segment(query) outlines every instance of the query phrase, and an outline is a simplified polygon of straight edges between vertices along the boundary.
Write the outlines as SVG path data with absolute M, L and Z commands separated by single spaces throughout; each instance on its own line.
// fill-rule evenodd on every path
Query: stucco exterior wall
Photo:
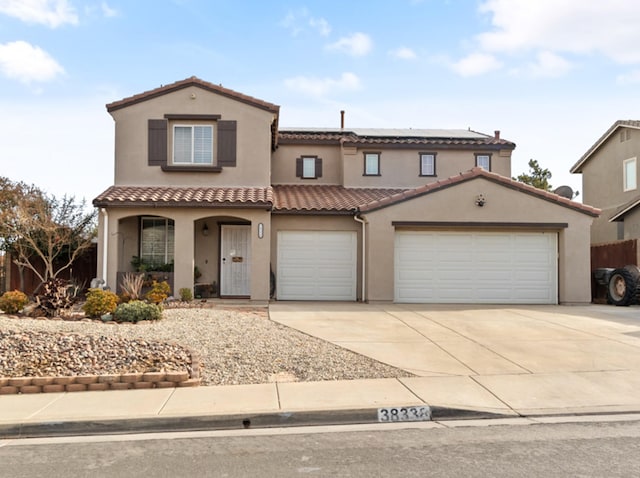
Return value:
M 635 198 L 640 192 L 638 188 L 628 191 L 624 191 L 623 184 L 623 161 L 632 158 L 637 158 L 638 185 L 640 186 L 640 130 L 622 128 L 608 139 L 592 156 L 582 168 L 582 197 L 584 203 L 602 209 L 602 215 L 594 221 L 591 231 L 591 243 L 598 243 L 608 242 L 621 239 L 618 235 L 618 224 L 609 222 L 613 214 L 623 205 Z M 640 224 L 633 223 L 634 219 L 625 218 L 624 230 L 624 238 L 635 237 L 640 237 L 639 235 L 628 235 L 627 230 L 640 230 Z M 629 131 L 629 139 L 621 142 L 619 132 L 622 130 Z
M 554 230 L 558 235 L 558 251 L 559 255 L 558 272 L 558 291 L 560 303 L 589 303 L 591 299 L 590 292 L 590 253 L 589 230 L 592 217 L 539 198 L 513 190 L 482 178 L 478 178 L 470 181 L 363 215 L 368 222 L 367 235 L 369 242 L 367 253 L 367 271 L 368 299 L 372 301 L 392 301 L 394 297 L 394 240 L 395 230 L 391 221 L 475 222 L 524 223 L 568 223 L 568 227 Z M 484 207 L 475 206 L 474 200 L 480 193 L 487 199 Z M 497 230 L 510 231 L 523 229 L 501 227 Z M 487 230 L 475 226 L 473 230 Z M 533 224 L 529 230 L 537 230 Z M 441 230 L 448 228 L 442 225 Z
M 186 88 L 146 101 L 116 110 L 111 113 L 115 121 L 115 185 L 194 186 L 242 186 L 267 187 L 270 183 L 271 125 L 273 117 L 272 113 L 191 85 Z M 220 172 L 163 172 L 160 166 L 148 166 L 148 119 L 163 119 L 165 114 L 220 114 L 222 120 L 237 120 L 237 167 L 226 167 Z M 171 161 L 172 130 L 169 126 L 168 138 L 169 164 Z M 182 124 L 194 124 L 202 121 L 178 121 Z M 214 152 L 216 147 L 214 122 Z
M 175 235 L 174 294 L 181 288 L 194 289 L 194 266 L 208 260 L 203 272 L 203 279 L 213 279 L 217 273 L 217 260 L 219 252 L 217 224 L 238 222 L 251 223 L 251 301 L 261 302 L 269 300 L 269 265 L 271 245 L 270 235 L 271 223 L 269 211 L 258 209 L 160 208 L 109 208 L 108 213 L 108 228 L 105 232 L 105 217 L 102 213 L 99 218 L 99 235 L 101 239 L 98 251 L 98 275 L 106 280 L 107 284 L 112 290 L 116 290 L 116 272 L 124 270 L 132 270 L 129 264 L 130 256 L 137 254 L 137 216 L 158 216 L 175 220 Z M 107 276 L 103 278 L 104 253 L 104 237 L 108 237 L 107 252 Z M 210 232 L 206 239 L 201 233 L 203 221 L 207 222 Z M 263 223 L 264 231 L 263 239 L 258 237 L 258 223 Z M 122 243 L 122 237 L 132 239 L 128 242 Z M 209 248 L 203 243 L 210 239 Z M 134 235 L 136 247 L 132 246 Z M 200 252 L 196 256 L 196 249 Z

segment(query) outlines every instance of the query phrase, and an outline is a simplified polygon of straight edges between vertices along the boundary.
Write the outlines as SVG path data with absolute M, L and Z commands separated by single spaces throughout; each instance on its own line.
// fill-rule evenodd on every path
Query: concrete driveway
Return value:
M 521 414 L 557 413 L 560 409 L 567 413 L 640 410 L 640 307 L 620 308 L 602 305 L 574 306 L 508 306 L 428 305 L 276 302 L 270 305 L 270 318 L 275 321 L 415 374 L 416 378 L 402 379 L 411 390 L 419 390 L 420 397 L 428 403 Z

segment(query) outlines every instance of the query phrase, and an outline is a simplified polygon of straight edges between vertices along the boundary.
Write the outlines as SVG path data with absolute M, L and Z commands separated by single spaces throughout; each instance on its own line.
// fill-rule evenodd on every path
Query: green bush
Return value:
M 179 291 L 180 299 L 185 302 L 189 302 L 193 300 L 193 297 L 192 292 L 190 288 L 181 288 Z
M 17 290 L 5 292 L 0 298 L 0 309 L 6 313 L 11 314 L 16 313 L 20 311 L 28 304 L 29 300 L 26 294 Z
M 86 301 L 83 307 L 84 312 L 90 317 L 100 317 L 105 314 L 109 314 L 114 312 L 118 304 L 118 297 L 114 292 L 95 288 L 93 289 L 89 289 L 86 296 Z
M 114 320 L 121 322 L 131 322 L 135 323 L 144 320 L 158 320 L 162 318 L 162 308 L 155 304 L 151 304 L 137 300 L 118 305 L 113 314 Z
M 171 292 L 170 286 L 166 281 L 158 282 L 154 280 L 152 286 L 151 290 L 146 294 L 146 299 L 155 304 L 159 304 L 163 302 L 167 298 Z

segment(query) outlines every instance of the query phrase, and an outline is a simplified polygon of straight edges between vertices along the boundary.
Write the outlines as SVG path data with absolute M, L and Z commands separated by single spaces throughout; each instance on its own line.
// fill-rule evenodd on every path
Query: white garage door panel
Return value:
M 276 286 L 278 300 L 322 300 L 351 301 L 356 300 L 356 233 L 349 231 L 280 231 L 278 235 L 278 264 Z
M 445 232 L 396 231 L 395 240 L 395 300 L 399 302 L 466 303 L 557 303 L 557 234 L 538 232 L 525 233 Z

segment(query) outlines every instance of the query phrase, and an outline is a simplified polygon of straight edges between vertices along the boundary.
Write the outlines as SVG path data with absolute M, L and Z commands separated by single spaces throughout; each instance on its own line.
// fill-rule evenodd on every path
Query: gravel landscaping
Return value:
M 187 308 L 165 309 L 163 320 L 136 324 L 106 324 L 95 322 L 17 318 L 0 314 L 0 377 L 103 374 L 166 370 L 167 371 L 191 369 L 191 351 L 197 352 L 201 364 L 200 373 L 203 385 L 255 384 L 277 380 L 284 381 L 315 381 L 412 376 L 406 372 L 363 356 L 269 320 L 267 309 Z

